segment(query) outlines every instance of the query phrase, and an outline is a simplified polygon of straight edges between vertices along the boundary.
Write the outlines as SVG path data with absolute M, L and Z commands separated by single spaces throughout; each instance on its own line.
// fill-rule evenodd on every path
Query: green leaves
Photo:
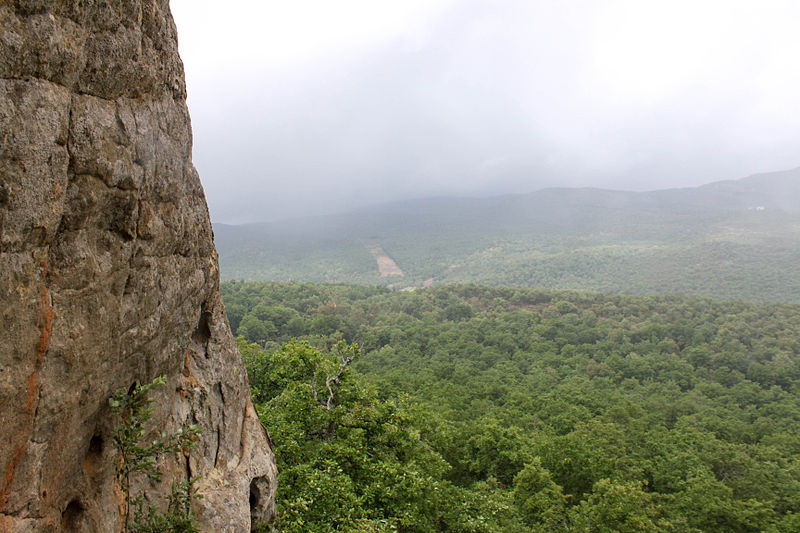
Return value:
M 240 341 L 243 351 L 249 354 L 248 367 L 261 404 L 261 419 L 270 430 L 275 449 L 279 475 L 278 505 L 282 530 L 290 532 L 357 531 L 483 531 L 464 525 L 475 517 L 462 508 L 463 493 L 442 478 L 449 466 L 421 437 L 419 414 L 400 399 L 380 399 L 375 390 L 349 371 L 349 365 L 359 354 L 358 346 L 338 342 L 333 353 L 316 349 L 306 342 L 292 341 L 271 354 L 260 352 Z M 476 503 L 475 515 L 479 514 L 481 505 Z
M 118 388 L 108 402 L 112 413 L 118 422 L 113 431 L 113 442 L 121 457 L 117 467 L 117 477 L 125 499 L 124 530 L 130 533 L 147 533 L 170 532 L 193 533 L 197 531 L 190 506 L 192 497 L 200 497 L 193 485 L 199 478 L 194 478 L 173 482 L 167 511 L 161 512 L 147 502 L 141 494 L 133 498 L 131 492 L 132 475 L 140 474 L 157 483 L 163 474 L 158 467 L 158 457 L 169 454 L 180 453 L 188 456 L 196 445 L 197 437 L 203 430 L 197 425 L 193 424 L 186 428 L 179 428 L 175 433 L 161 432 L 160 438 L 143 445 L 139 441 L 146 435 L 145 424 L 151 419 L 153 410 L 150 406 L 155 400 L 147 395 L 157 387 L 166 384 L 166 376 L 159 376 L 150 383 L 143 385 L 137 380 L 128 392 Z M 130 511 L 135 505 L 134 518 L 130 523 Z
M 566 519 L 567 499 L 564 495 L 561 487 L 554 482 L 549 472 L 542 465 L 541 460 L 537 457 L 523 468 L 514 479 L 513 494 L 513 501 L 526 525 L 533 528 L 548 528 L 553 531 L 559 529 Z
M 287 496 L 314 474 L 336 478 L 346 490 L 340 505 L 349 505 L 343 528 L 388 526 L 411 531 L 611 531 L 635 528 L 679 531 L 788 532 L 798 520 L 800 481 L 800 307 L 668 297 L 634 297 L 474 286 L 437 287 L 410 292 L 338 285 L 241 283 L 230 284 L 249 312 L 261 303 L 295 309 L 306 329 L 303 337 L 267 351 L 240 340 L 257 403 L 274 440 L 281 474 L 288 473 L 279 490 L 295 509 L 314 505 L 314 493 Z M 363 353 L 347 367 L 328 410 L 326 381 L 339 373 L 346 350 L 336 345 L 359 340 Z M 343 516 L 331 502 L 328 518 Z
M 640 482 L 621 482 L 602 479 L 595 484 L 589 497 L 581 502 L 570 511 L 570 522 L 573 530 L 589 533 L 664 533 L 674 530 L 671 523 L 662 517 L 663 511 L 655 502 L 652 495 L 644 491 Z

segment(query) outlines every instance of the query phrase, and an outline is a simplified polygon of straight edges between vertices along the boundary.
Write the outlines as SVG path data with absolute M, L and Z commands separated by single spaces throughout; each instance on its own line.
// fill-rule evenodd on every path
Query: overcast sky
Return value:
M 214 221 L 234 223 L 331 212 L 382 201 L 438 195 L 481 195 L 531 191 L 548 186 L 593 186 L 639 190 L 692 185 L 800 166 L 800 1 L 668 0 L 226 0 L 171 0 L 186 74 L 194 134 L 194 161 L 200 173 Z

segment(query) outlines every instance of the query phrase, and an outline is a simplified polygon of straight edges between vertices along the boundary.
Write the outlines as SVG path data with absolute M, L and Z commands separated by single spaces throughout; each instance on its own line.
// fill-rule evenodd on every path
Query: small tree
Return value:
M 133 498 L 131 492 L 131 477 L 138 473 L 153 481 L 159 481 L 163 474 L 158 467 L 157 458 L 165 454 L 180 453 L 187 455 L 194 449 L 201 428 L 194 424 L 170 434 L 162 432 L 160 438 L 145 445 L 138 444 L 145 434 L 144 424 L 153 416 L 151 404 L 154 400 L 148 397 L 148 393 L 155 388 L 166 383 L 166 376 L 159 376 L 152 383 L 143 385 L 137 380 L 129 393 L 118 388 L 109 400 L 112 413 L 119 420 L 114 429 L 113 442 L 120 455 L 117 471 L 117 477 L 125 498 L 124 531 L 129 533 L 162 532 L 197 532 L 191 508 L 191 500 L 193 496 L 201 497 L 193 486 L 199 478 L 195 477 L 172 484 L 167 511 L 162 513 L 146 502 L 143 494 Z M 135 504 L 134 521 L 130 521 L 131 504 Z

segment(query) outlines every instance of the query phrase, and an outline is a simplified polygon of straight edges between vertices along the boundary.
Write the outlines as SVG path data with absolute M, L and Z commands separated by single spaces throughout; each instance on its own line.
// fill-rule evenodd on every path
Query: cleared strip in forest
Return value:
M 404 276 L 403 272 L 392 258 L 386 254 L 382 247 L 378 243 L 362 240 L 361 242 L 365 247 L 373 256 L 376 260 L 379 272 L 381 277 L 396 276 Z

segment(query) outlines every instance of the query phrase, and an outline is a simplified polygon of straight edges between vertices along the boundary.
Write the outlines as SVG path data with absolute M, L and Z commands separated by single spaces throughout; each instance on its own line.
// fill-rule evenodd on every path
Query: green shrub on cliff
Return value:
M 114 428 L 113 443 L 120 456 L 117 468 L 117 476 L 125 501 L 123 524 L 125 533 L 194 533 L 198 531 L 191 508 L 191 497 L 201 497 L 193 485 L 199 478 L 194 478 L 173 482 L 166 511 L 160 511 L 146 501 L 143 495 L 133 496 L 131 489 L 132 477 L 138 474 L 152 481 L 159 481 L 163 474 L 158 466 L 158 458 L 164 455 L 181 453 L 187 455 L 193 450 L 201 428 L 195 425 L 180 429 L 173 433 L 162 432 L 160 438 L 143 445 L 139 443 L 146 433 L 144 427 L 153 414 L 150 405 L 154 400 L 147 396 L 153 389 L 166 383 L 166 376 L 159 376 L 151 383 L 143 385 L 137 380 L 131 390 L 127 392 L 122 389 L 117 389 L 109 402 L 113 416 L 118 420 Z M 131 507 L 135 507 L 132 520 Z

